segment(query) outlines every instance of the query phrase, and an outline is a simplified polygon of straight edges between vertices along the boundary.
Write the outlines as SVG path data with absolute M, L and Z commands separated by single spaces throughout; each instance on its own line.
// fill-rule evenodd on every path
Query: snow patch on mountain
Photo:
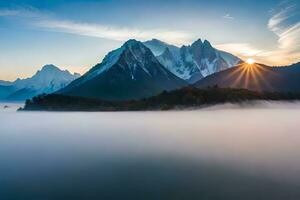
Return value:
M 203 43 L 201 39 L 196 40 L 192 45 L 185 46 L 185 45 L 180 48 L 155 39 L 148 41 L 143 43 L 149 48 L 156 54 L 159 61 L 166 68 L 174 74 L 179 77 L 191 83 L 194 83 L 202 78 L 212 74 L 229 68 L 238 64 L 242 60 L 237 57 L 229 53 L 215 49 L 210 43 L 210 42 L 205 39 Z M 161 50 L 164 48 L 164 51 Z
M 120 56 L 124 49 L 123 45 L 122 47 L 112 51 L 107 54 L 104 58 L 102 62 L 102 63 L 97 65 L 93 68 L 85 75 L 83 80 L 86 81 L 87 81 L 94 78 L 95 77 L 106 71 L 112 66 L 119 60 Z
M 0 98 L 5 100 L 12 101 L 23 101 L 37 95 L 45 93 L 49 94 L 57 91 L 65 87 L 69 84 L 76 79 L 80 77 L 80 74 L 76 73 L 72 74 L 66 70 L 62 70 L 55 66 L 51 64 L 41 67 L 43 68 L 35 73 L 32 77 L 24 79 L 18 79 L 13 82 L 7 82 L 3 84 L 8 84 L 10 90 L 6 94 L 1 96 Z M 0 87 L 1 85 L 2 82 L 0 82 Z
M 165 91 L 176 89 L 185 86 L 187 83 L 176 76 L 164 67 L 158 60 L 150 49 L 146 47 L 143 43 L 135 40 L 129 40 L 118 49 L 109 53 L 103 60 L 103 62 L 96 65 L 84 75 L 80 78 L 76 80 L 69 85 L 58 92 L 62 94 L 74 96 L 82 96 L 92 98 L 96 98 L 114 100 L 127 100 L 138 99 L 153 96 Z
M 223 58 L 229 66 L 234 66 L 241 62 L 241 59 L 236 56 L 233 55 L 227 52 L 219 50 L 217 50 L 219 54 L 219 56 Z
M 139 64 L 139 66 L 141 66 L 143 70 L 151 76 L 144 61 L 147 59 L 142 56 L 146 53 L 147 50 L 145 46 L 140 42 L 137 41 L 133 39 L 129 40 L 125 43 L 119 48 L 108 53 L 100 64 L 97 65 L 93 68 L 85 75 L 84 76 L 84 80 L 82 81 L 87 81 L 92 79 L 106 71 L 110 69 L 113 65 L 117 63 L 122 55 L 123 54 L 127 51 L 130 53 Z M 137 66 L 136 64 L 127 63 L 130 67 L 132 78 L 133 80 L 134 78 L 134 72 Z M 126 60 L 126 62 L 129 62 L 129 60 Z
M 41 93 L 51 93 L 64 87 L 77 78 L 81 77 L 80 76 L 79 74 L 71 74 L 69 71 L 65 70 L 64 71 L 53 65 L 45 65 L 41 70 L 37 71 L 37 73 L 33 76 L 29 78 L 25 79 L 17 79 L 13 84 L 16 88 L 20 89 L 24 89 L 24 88 L 33 90 L 37 91 Z
M 177 52 L 179 53 L 179 48 L 177 46 L 173 45 L 171 45 L 162 41 L 155 39 L 151 39 L 153 40 L 143 42 L 144 45 L 150 49 L 155 56 L 159 56 L 160 55 L 164 52 L 167 47 L 173 54 Z

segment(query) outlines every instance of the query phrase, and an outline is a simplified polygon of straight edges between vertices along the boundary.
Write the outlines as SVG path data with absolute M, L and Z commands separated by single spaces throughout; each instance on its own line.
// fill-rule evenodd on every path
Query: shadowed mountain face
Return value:
M 3 86 L 10 86 L 14 83 L 13 82 L 0 80 L 0 85 Z
M 111 52 L 104 58 L 103 62 L 97 65 L 80 78 L 73 82 L 68 86 L 57 93 L 73 96 L 79 96 L 93 98 L 97 98 L 109 100 L 121 100 L 136 99 L 153 96 L 158 94 L 165 90 L 172 90 L 187 85 L 184 81 L 177 77 L 162 66 L 150 50 L 142 43 L 135 40 L 129 40 L 120 48 Z
M 179 47 L 174 46 L 155 39 L 143 43 L 152 50 L 157 57 L 160 63 L 164 66 L 170 71 L 177 76 L 189 82 L 190 83 L 194 83 L 199 80 L 209 75 L 229 68 L 241 62 L 241 59 L 229 53 L 215 49 L 206 39 L 203 43 L 200 39 L 196 41 L 191 45 Z
M 288 92 L 300 92 L 300 63 L 299 63 L 284 67 L 271 67 L 259 64 L 254 64 L 250 65 L 245 63 L 246 64 L 241 64 L 233 68 L 214 74 L 203 79 L 197 82 L 195 86 L 199 88 L 204 88 L 217 85 L 224 88 L 228 87 L 235 88 L 243 88 L 251 90 L 260 91 L 265 91 Z
M 15 88 L 13 86 L 7 85 L 0 85 L 0 100 L 4 99 L 9 95 L 14 92 L 15 92 Z

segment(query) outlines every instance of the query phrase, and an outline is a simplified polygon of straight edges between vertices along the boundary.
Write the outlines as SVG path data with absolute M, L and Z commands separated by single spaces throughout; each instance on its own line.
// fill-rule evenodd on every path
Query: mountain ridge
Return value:
M 157 53 L 156 57 L 157 57 L 161 64 L 174 74 L 192 84 L 201 79 L 209 75 L 214 73 L 231 67 L 237 64 L 243 60 L 227 52 L 222 51 L 214 48 L 208 40 L 203 40 L 199 39 L 195 41 L 190 45 L 182 45 L 181 47 L 177 47 L 156 39 L 152 39 L 143 43 L 153 51 Z
M 39 70 L 32 76 L 28 78 L 22 79 L 18 78 L 13 82 L 9 82 L 8 88 L 4 88 L 4 86 L 0 82 L 1 87 L 0 88 L 2 95 L 0 95 L 0 99 L 4 100 L 13 101 L 23 101 L 39 94 L 46 93 L 51 93 L 64 87 L 72 81 L 76 79 L 80 76 L 78 73 L 71 74 L 68 70 L 62 70 L 54 65 L 48 64 L 43 66 L 41 70 Z
M 229 69 L 211 75 L 201 80 L 193 85 L 199 88 L 211 87 L 218 84 L 218 87 L 227 88 L 227 87 L 234 88 L 241 88 L 258 91 L 283 92 L 295 92 L 300 93 L 300 62 L 287 66 L 276 67 L 272 67 L 265 65 L 256 63 L 251 65 L 246 63 L 241 64 Z
M 80 78 L 71 83 L 70 85 L 57 92 L 59 94 L 107 99 L 112 100 L 116 100 L 133 99 L 149 97 L 165 90 L 171 90 L 186 85 L 184 81 L 177 77 L 162 66 L 150 49 L 146 47 L 143 43 L 133 39 L 126 41 L 120 48 L 108 53 L 105 57 L 102 62 L 96 65 Z

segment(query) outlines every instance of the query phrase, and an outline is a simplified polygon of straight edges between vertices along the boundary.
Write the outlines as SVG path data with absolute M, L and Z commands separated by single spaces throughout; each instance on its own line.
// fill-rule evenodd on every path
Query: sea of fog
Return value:
M 20 105 L 16 104 L 0 104 L 0 199 L 15 200 L 106 199 L 140 199 L 144 200 L 173 199 L 201 199 L 274 200 L 300 200 L 300 103 L 268 102 L 257 102 L 252 104 L 236 105 L 226 104 L 196 110 L 184 111 L 147 112 L 15 112 Z

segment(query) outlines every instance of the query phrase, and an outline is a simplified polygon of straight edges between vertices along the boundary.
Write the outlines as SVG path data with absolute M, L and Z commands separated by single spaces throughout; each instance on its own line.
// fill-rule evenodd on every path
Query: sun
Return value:
M 248 58 L 246 61 L 247 64 L 251 65 L 255 63 L 255 60 L 251 58 Z

